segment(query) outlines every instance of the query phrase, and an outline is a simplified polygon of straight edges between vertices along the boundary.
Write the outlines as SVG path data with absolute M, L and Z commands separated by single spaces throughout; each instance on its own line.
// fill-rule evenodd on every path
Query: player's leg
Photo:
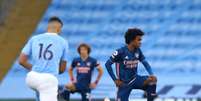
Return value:
M 51 89 L 53 90 L 45 90 L 40 92 L 40 101 L 58 101 L 57 96 L 57 92 L 56 94 L 55 89 Z
M 153 101 L 156 96 L 157 98 L 156 90 L 156 86 L 157 82 L 156 78 L 154 78 L 148 77 L 144 83 L 145 90 L 147 93 L 147 95 L 148 101 Z
M 130 94 L 132 89 L 131 90 L 131 86 L 127 86 L 125 85 L 121 87 L 118 87 L 117 96 L 116 101 L 128 101 L 129 97 Z
M 82 92 L 80 93 L 82 97 L 82 101 L 91 101 L 91 96 L 89 92 Z
M 65 101 L 69 101 L 70 97 L 70 90 L 65 87 L 67 86 L 63 85 L 59 85 L 58 90 L 58 95 L 59 99 L 60 97 L 64 99 Z
M 70 83 L 66 85 L 63 85 L 59 86 L 59 96 L 63 98 L 64 100 L 69 101 L 70 99 L 70 94 L 73 93 L 77 92 L 76 82 L 75 84 L 71 83 Z
M 36 91 L 36 101 L 40 101 L 40 95 L 38 91 Z
M 36 92 L 36 101 L 40 101 L 39 95 L 40 97 L 40 95 L 37 89 L 38 85 L 41 84 L 41 80 L 38 80 L 39 75 L 36 73 L 31 71 L 31 72 L 28 73 L 26 77 L 26 84 L 32 89 Z
M 56 77 L 50 74 L 41 74 L 42 76 L 41 75 L 41 80 L 43 80 L 43 81 L 39 86 L 38 88 L 37 88 L 40 94 L 40 101 L 57 101 L 58 89 L 58 81 Z
M 28 73 L 26 78 L 26 82 L 28 86 L 34 90 L 39 92 L 40 96 L 39 99 L 40 97 L 40 101 L 46 101 L 48 100 L 51 101 L 49 100 L 53 101 L 57 101 L 57 95 L 58 85 L 58 81 L 56 77 L 50 74 L 47 74 L 39 73 L 31 71 L 31 72 Z
M 157 97 L 156 90 L 156 84 L 150 84 L 152 85 L 148 85 L 146 90 L 147 94 L 148 101 L 152 101 Z
M 141 89 L 146 91 L 147 95 L 147 100 L 149 101 L 153 101 L 156 96 L 156 80 L 151 80 L 150 77 L 146 76 L 137 76 L 135 81 L 133 85 L 133 88 L 136 89 Z

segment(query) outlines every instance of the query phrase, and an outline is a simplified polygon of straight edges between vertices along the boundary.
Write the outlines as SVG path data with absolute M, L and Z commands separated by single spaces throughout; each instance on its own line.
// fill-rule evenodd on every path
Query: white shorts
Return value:
M 28 73 L 26 78 L 26 82 L 28 86 L 34 90 L 38 91 L 40 95 L 39 99 L 41 100 L 39 101 L 57 101 L 57 96 L 58 92 L 57 94 L 58 86 L 58 81 L 56 77 L 51 74 L 47 73 L 40 73 L 32 71 Z

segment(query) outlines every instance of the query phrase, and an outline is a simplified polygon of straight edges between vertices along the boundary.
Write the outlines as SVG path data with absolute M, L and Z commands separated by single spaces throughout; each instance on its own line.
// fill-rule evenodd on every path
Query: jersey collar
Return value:
M 128 46 L 125 46 L 125 48 L 128 52 L 132 53 L 136 51 L 138 49 L 135 49 L 131 51 L 128 49 Z
M 84 62 L 88 61 L 90 57 L 88 55 L 88 58 L 84 60 L 80 57 L 80 59 L 83 63 Z

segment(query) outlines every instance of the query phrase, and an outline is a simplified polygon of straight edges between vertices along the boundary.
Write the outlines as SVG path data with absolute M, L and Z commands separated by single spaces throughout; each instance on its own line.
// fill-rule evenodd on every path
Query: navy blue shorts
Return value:
M 133 88 L 134 89 L 138 89 L 145 90 L 146 89 L 143 85 L 145 80 L 149 79 L 148 78 L 148 76 L 141 76 L 137 75 L 136 78 L 135 78 L 128 83 L 124 84 L 120 87 L 118 87 L 117 96 L 117 101 L 120 101 L 118 100 L 123 101 L 128 101 L 129 96 Z
M 85 86 L 81 85 L 78 83 L 74 83 L 76 90 L 75 92 L 86 93 L 90 93 L 91 92 L 91 88 L 90 90 L 89 86 Z
M 84 86 L 77 83 L 74 84 L 76 89 L 75 91 L 70 91 L 64 88 L 66 87 L 64 85 L 60 85 L 59 88 L 59 97 L 61 97 L 65 99 L 67 101 L 69 101 L 70 97 L 70 93 L 77 93 L 81 94 L 82 100 L 83 101 L 90 101 L 91 97 L 90 98 L 90 93 L 91 91 L 89 87 L 82 87 Z

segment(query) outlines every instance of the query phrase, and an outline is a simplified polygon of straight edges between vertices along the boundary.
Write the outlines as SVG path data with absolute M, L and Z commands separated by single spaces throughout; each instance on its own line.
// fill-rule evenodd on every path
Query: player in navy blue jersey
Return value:
M 146 60 L 140 48 L 141 44 L 142 36 L 145 34 L 140 29 L 136 28 L 131 28 L 130 30 L 129 28 L 125 34 L 125 40 L 126 44 L 124 47 L 117 49 L 107 61 L 105 65 L 109 74 L 114 81 L 116 85 L 118 88 L 117 97 L 117 101 L 128 101 L 129 96 L 133 88 L 134 89 L 141 89 L 145 91 L 146 91 L 147 95 L 148 101 L 153 101 L 156 96 L 156 86 L 157 78 L 155 77 L 149 64 Z M 144 66 L 149 74 L 149 76 L 139 76 L 137 72 L 138 62 L 141 62 Z M 117 64 L 116 65 L 116 76 L 113 71 L 112 66 L 113 63 Z
M 71 81 L 71 83 L 64 86 L 60 86 L 59 89 L 59 96 L 63 98 L 67 101 L 69 101 L 70 96 L 70 92 L 71 93 L 77 92 L 80 93 L 82 97 L 82 101 L 89 101 L 90 99 L 90 95 L 91 89 L 97 88 L 96 87 L 103 73 L 103 70 L 101 66 L 97 61 L 97 60 L 89 56 L 91 49 L 89 45 L 85 44 L 81 44 L 78 48 L 77 50 L 80 56 L 81 57 L 74 58 L 72 62 L 71 66 L 69 69 L 69 73 Z M 96 79 L 93 83 L 91 83 L 92 75 L 94 69 L 97 69 L 98 71 L 98 75 Z M 74 77 L 73 73 L 73 69 L 76 69 L 77 75 L 76 80 Z

